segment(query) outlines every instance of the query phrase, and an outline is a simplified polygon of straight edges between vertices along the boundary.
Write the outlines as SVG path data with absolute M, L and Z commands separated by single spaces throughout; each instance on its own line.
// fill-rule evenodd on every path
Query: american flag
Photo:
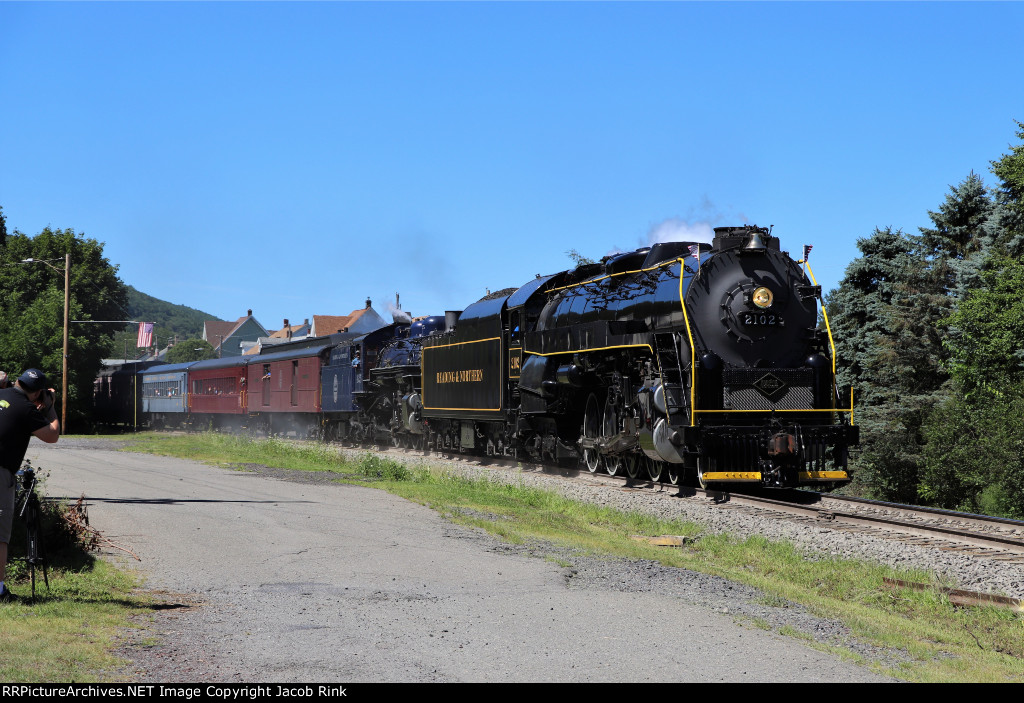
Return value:
M 137 344 L 137 348 L 146 348 L 152 345 L 152 338 L 154 323 L 146 322 L 140 322 L 139 325 Z
M 691 254 L 695 260 L 700 261 L 699 254 L 699 244 L 697 245 L 690 245 L 689 250 Z
M 813 247 L 813 245 L 803 245 L 803 260 L 806 262 Z

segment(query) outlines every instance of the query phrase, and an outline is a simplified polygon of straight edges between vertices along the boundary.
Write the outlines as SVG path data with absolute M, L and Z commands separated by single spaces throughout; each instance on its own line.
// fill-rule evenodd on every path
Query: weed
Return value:
M 408 481 L 412 479 L 413 475 L 405 466 L 393 460 L 370 454 L 366 454 L 356 463 L 359 475 L 393 481 Z

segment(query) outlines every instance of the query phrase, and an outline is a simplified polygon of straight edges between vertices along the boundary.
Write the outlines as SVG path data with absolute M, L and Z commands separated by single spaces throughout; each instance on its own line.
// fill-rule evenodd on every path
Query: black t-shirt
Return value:
M 0 466 L 15 474 L 19 470 L 33 432 L 49 425 L 42 414 L 20 389 L 13 387 L 0 389 Z

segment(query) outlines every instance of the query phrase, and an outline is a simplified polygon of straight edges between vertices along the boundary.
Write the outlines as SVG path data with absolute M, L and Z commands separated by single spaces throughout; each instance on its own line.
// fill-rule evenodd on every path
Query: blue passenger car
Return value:
M 184 424 L 188 414 L 187 391 L 187 370 L 197 362 L 186 363 L 163 365 L 144 370 L 140 373 L 142 392 L 142 409 L 145 418 L 152 427 L 178 427 Z

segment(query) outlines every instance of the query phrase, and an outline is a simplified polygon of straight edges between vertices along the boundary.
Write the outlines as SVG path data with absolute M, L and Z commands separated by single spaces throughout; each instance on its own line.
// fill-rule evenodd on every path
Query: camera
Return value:
M 35 472 L 34 468 L 26 462 L 26 465 L 16 473 L 21 478 L 22 486 L 25 490 L 32 490 L 36 481 Z

